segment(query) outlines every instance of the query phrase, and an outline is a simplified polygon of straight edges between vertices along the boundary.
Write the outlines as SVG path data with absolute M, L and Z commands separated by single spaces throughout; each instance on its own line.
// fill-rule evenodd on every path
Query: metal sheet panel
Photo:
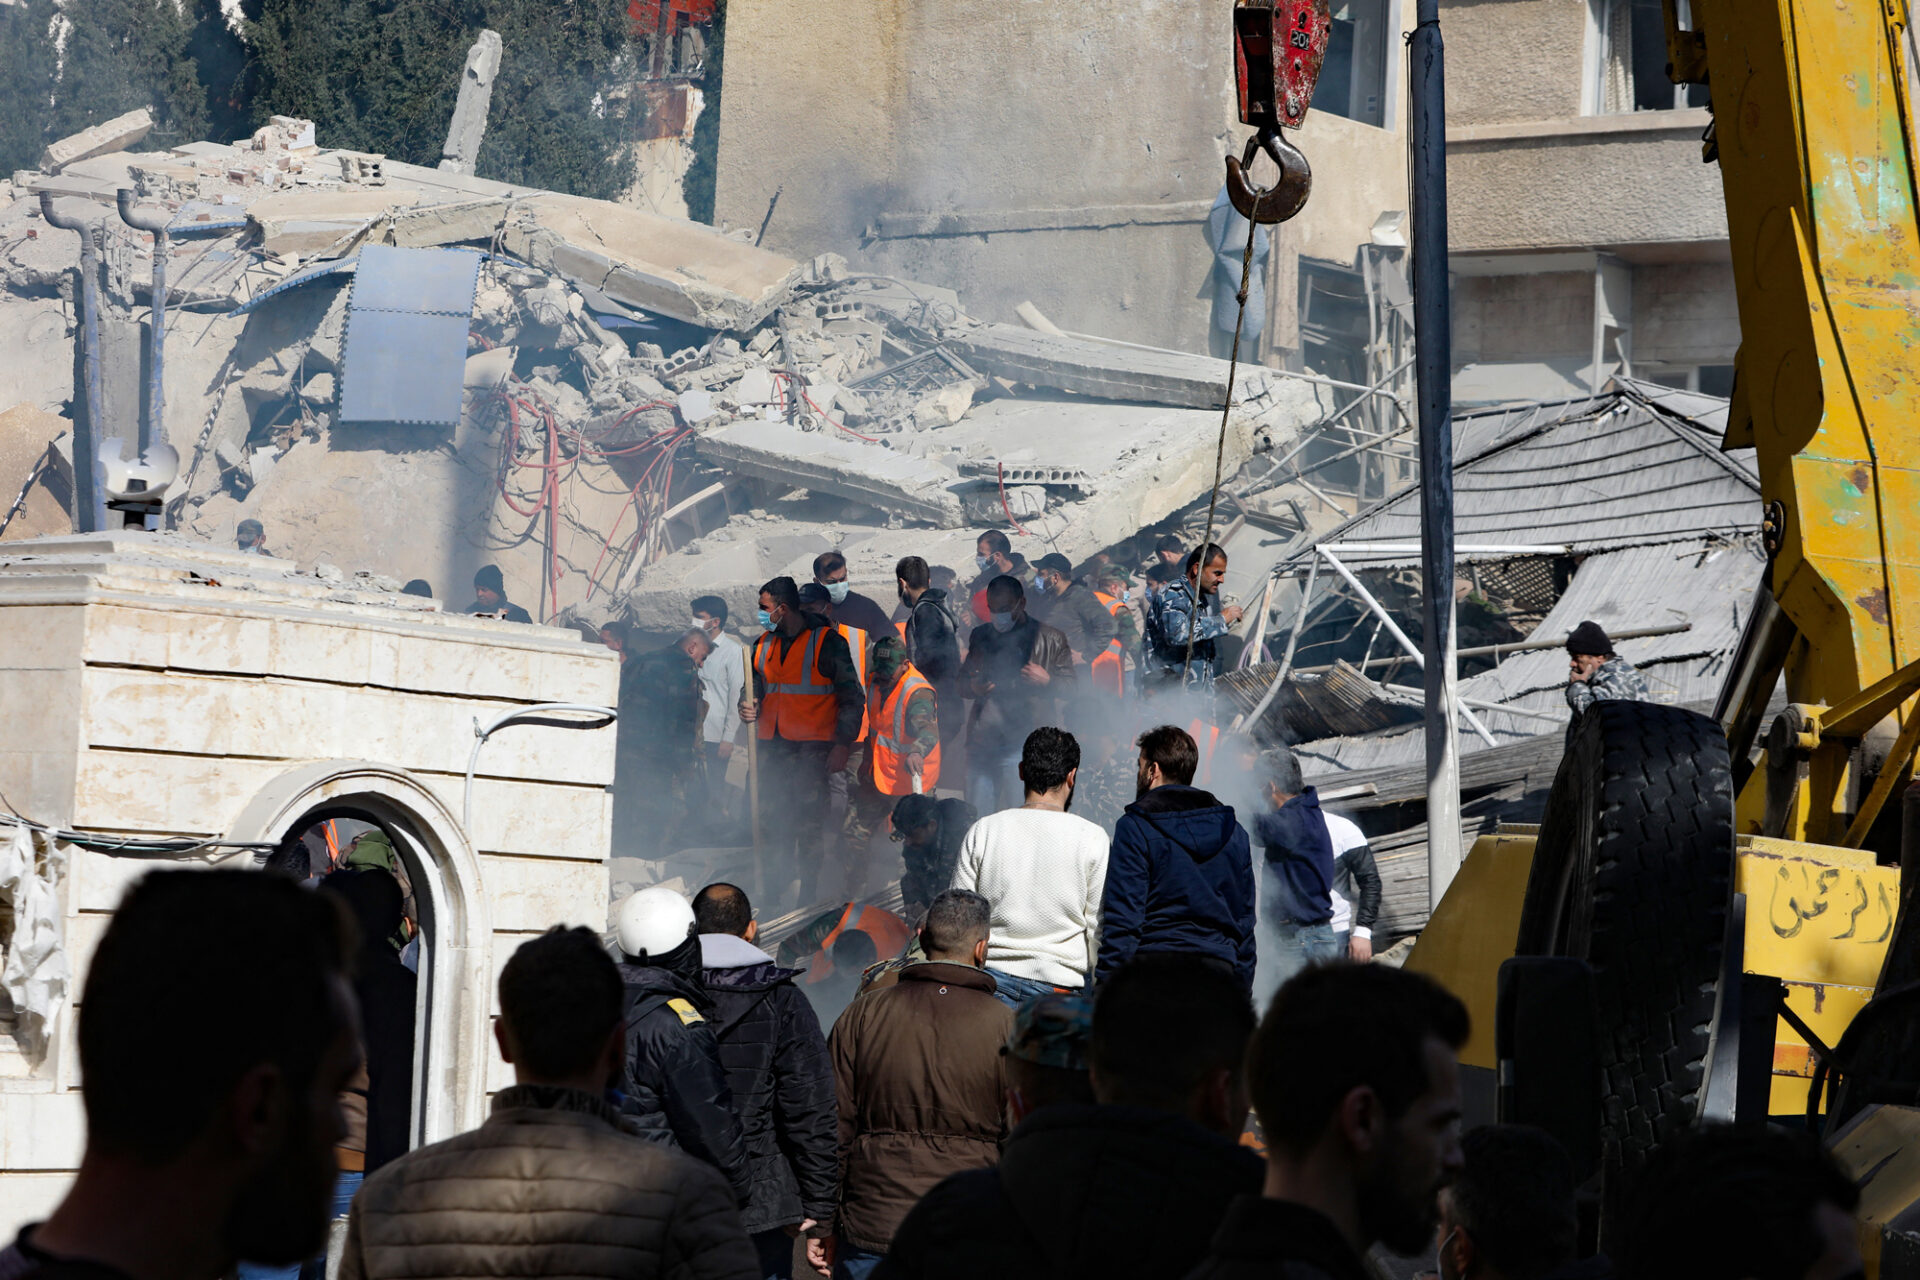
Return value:
M 350 296 L 344 345 L 340 421 L 451 426 L 460 421 L 469 325 L 481 255 L 457 250 L 400 248 L 375 245 L 362 249 Z
M 469 317 L 423 314 L 393 311 L 349 311 L 346 332 L 340 414 L 342 422 L 454 425 L 460 420 Z

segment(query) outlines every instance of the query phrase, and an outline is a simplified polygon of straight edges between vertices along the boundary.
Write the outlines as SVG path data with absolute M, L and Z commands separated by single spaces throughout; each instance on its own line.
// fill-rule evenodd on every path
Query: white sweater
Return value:
M 1081 817 L 1057 811 L 1021 808 L 1002 811 L 976 821 L 962 843 L 952 887 L 980 892 L 992 905 L 988 965 L 1009 974 L 1067 988 L 1086 985 L 1097 955 L 1100 907 L 1108 863 L 1109 839 L 1103 828 Z

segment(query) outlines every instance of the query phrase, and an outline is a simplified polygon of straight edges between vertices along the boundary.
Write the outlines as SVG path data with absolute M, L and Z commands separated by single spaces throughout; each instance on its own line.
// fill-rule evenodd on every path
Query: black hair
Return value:
M 799 588 L 792 577 L 783 575 L 769 580 L 760 587 L 760 594 L 770 597 L 775 603 L 797 611 L 800 605 Z
M 1197 771 L 1199 760 L 1198 747 L 1191 735 L 1176 725 L 1161 725 L 1144 732 L 1137 741 L 1141 759 L 1158 766 L 1167 782 L 1182 785 L 1190 785 Z
M 1186 546 L 1184 541 L 1177 533 L 1168 533 L 1159 536 L 1155 543 L 1155 552 L 1180 551 Z
M 989 935 L 991 920 L 991 907 L 986 897 L 968 890 L 948 889 L 937 896 L 929 906 L 921 931 L 923 949 L 929 954 L 949 955 L 969 950 Z
M 310 1088 L 326 1050 L 347 1027 L 350 1009 L 340 995 L 353 945 L 353 927 L 336 897 L 308 892 L 289 877 L 249 871 L 154 870 L 139 880 L 122 900 L 94 954 L 79 1002 L 78 1045 L 89 1145 L 98 1150 L 128 1154 L 158 1165 L 176 1157 L 203 1132 L 244 1073 L 264 1063 L 278 1065 L 296 1095 Z
M 925 590 L 931 584 L 931 572 L 927 563 L 921 556 L 907 556 L 899 560 L 896 565 L 896 577 L 909 588 L 915 590 Z
M 1184 572 L 1189 576 L 1194 576 L 1201 565 L 1209 565 L 1216 559 L 1227 559 L 1227 551 L 1217 543 L 1210 542 L 1201 547 L 1197 547 L 1187 555 L 1184 565 Z
M 701 889 L 692 900 L 697 932 L 703 934 L 727 934 L 743 937 L 753 917 L 750 901 L 744 890 L 730 883 L 716 882 Z
M 983 543 L 987 546 L 990 552 L 1011 557 L 1012 550 L 1010 541 L 1005 533 L 999 530 L 988 530 L 977 539 L 976 546 Z
M 1025 739 L 1019 769 L 1019 775 L 1027 789 L 1036 793 L 1051 791 L 1065 783 L 1069 774 L 1079 767 L 1081 756 L 1079 744 L 1071 733 L 1054 726 L 1042 726 L 1032 731 Z
M 1456 1050 L 1465 1043 L 1469 1028 L 1468 1010 L 1456 997 L 1423 975 L 1379 965 L 1336 964 L 1305 969 L 1280 988 L 1254 1036 L 1247 1060 L 1252 1100 L 1269 1143 L 1288 1151 L 1304 1152 L 1318 1141 L 1343 1100 L 1355 1087 L 1372 1087 L 1391 1119 L 1401 1117 L 1431 1085 L 1426 1067 L 1426 1042 L 1434 1037 Z
M 402 589 L 402 594 L 430 599 L 434 598 L 430 583 L 424 579 L 417 578 L 408 581 Z
M 1461 1140 L 1463 1165 L 1447 1189 L 1451 1222 L 1469 1235 L 1476 1250 L 1504 1280 L 1539 1280 L 1575 1258 L 1578 1224 L 1572 1163 L 1563 1146 L 1545 1131 L 1527 1125 L 1487 1125 L 1469 1132 Z
M 1852 1215 L 1859 1203 L 1859 1191 L 1814 1137 L 1804 1132 L 1770 1131 L 1742 1134 L 1720 1126 L 1683 1134 L 1653 1155 L 1630 1196 L 1622 1274 L 1645 1280 L 1800 1280 L 1826 1251 L 1825 1239 L 1815 1219 L 1816 1209 L 1825 1204 Z
M 813 562 L 813 572 L 816 578 L 846 567 L 847 563 L 844 554 L 837 550 L 828 550 L 817 555 Z
M 619 619 L 612 619 L 600 625 L 600 632 L 610 632 L 620 640 L 623 646 L 630 645 L 632 632 L 629 624 Z
M 520 946 L 508 960 L 499 977 L 500 1014 L 519 1065 L 530 1075 L 549 1082 L 574 1076 L 592 1067 L 624 1013 L 624 986 L 614 962 L 591 929 L 557 926 Z
M 1297 795 L 1305 789 L 1301 767 L 1291 748 L 1281 747 L 1272 752 L 1269 758 L 1271 762 L 1271 779 L 1274 786 L 1281 792 L 1288 795 Z
M 1212 1072 L 1224 1069 L 1239 1076 L 1256 1017 L 1246 990 L 1230 968 L 1195 953 L 1153 952 L 1138 955 L 1100 986 L 1093 1010 L 1088 1062 L 1099 1075 L 1104 1102 L 1184 1112 L 1194 1092 Z
M 844 975 L 858 975 L 878 960 L 877 945 L 868 933 L 857 929 L 845 929 L 835 941 L 831 951 L 834 972 Z
M 693 599 L 690 604 L 690 613 L 704 613 L 718 621 L 724 626 L 728 618 L 728 607 L 724 599 L 717 595 L 703 595 Z
M 986 592 L 989 602 L 995 599 L 1007 599 L 1024 600 L 1024 587 L 1018 578 L 1005 574 L 994 577 L 987 585 Z

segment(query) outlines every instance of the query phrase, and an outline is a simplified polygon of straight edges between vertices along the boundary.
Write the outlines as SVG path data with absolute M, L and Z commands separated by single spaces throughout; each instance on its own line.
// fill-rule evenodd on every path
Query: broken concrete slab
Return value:
M 482 31 L 468 52 L 455 107 L 443 149 L 443 158 L 438 167 L 442 171 L 465 175 L 471 174 L 484 135 L 493 86 L 501 62 L 502 42 L 499 34 L 489 29 Z
M 950 489 L 958 477 L 952 468 L 926 458 L 849 439 L 834 439 L 828 432 L 808 432 L 781 422 L 739 421 L 700 437 L 696 446 L 701 457 L 733 471 L 787 486 L 831 493 L 947 528 L 959 528 L 965 517 L 961 501 Z
M 141 108 L 104 122 L 50 144 L 41 155 L 39 167 L 46 174 L 58 174 L 69 165 L 91 157 L 124 150 L 142 141 L 152 131 L 153 123 L 149 110 Z
M 487 197 L 418 206 L 410 210 L 395 212 L 391 220 L 389 238 L 397 247 L 432 247 L 468 241 L 490 241 L 502 228 L 511 211 L 513 202 L 507 199 Z
M 1050 334 L 1011 324 L 984 324 L 951 335 L 947 343 L 981 371 L 1013 381 L 1105 399 L 1218 410 L 1224 402 L 1229 363 L 1215 358 L 1065 334 Z M 1242 404 L 1263 395 L 1274 380 L 1267 371 L 1242 363 L 1235 387 L 1235 401 Z
M 247 219 L 260 230 L 262 249 L 270 253 L 299 255 L 322 251 L 333 247 L 340 239 L 386 213 L 389 209 L 411 207 L 421 200 L 418 192 L 387 188 L 369 191 L 292 191 L 265 196 L 248 206 Z
M 530 215 L 507 225 L 502 240 L 507 250 L 544 269 L 554 270 L 638 309 L 716 330 L 746 330 L 760 323 L 810 275 L 810 265 L 735 240 L 710 227 L 608 202 L 546 193 L 518 203 Z

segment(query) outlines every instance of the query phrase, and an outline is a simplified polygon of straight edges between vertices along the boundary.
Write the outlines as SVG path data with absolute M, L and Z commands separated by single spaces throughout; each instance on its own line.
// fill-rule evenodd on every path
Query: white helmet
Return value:
M 663 887 L 652 887 L 635 892 L 618 908 L 617 925 L 620 945 L 626 954 L 637 957 L 661 955 L 681 945 L 693 932 L 695 917 L 689 901 L 674 890 Z

